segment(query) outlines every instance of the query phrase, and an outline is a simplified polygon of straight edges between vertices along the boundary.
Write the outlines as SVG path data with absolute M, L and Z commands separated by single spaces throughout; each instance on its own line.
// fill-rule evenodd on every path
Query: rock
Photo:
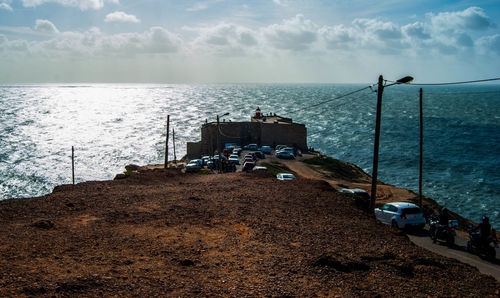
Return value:
M 135 171 L 139 170 L 140 166 L 134 164 L 130 164 L 125 166 L 126 171 Z
M 114 180 L 119 180 L 128 178 L 128 175 L 124 174 L 117 174 L 114 178 Z
M 195 264 L 192 260 L 186 259 L 184 260 L 183 260 L 179 263 L 183 266 L 194 266 Z
M 31 226 L 36 227 L 42 229 L 50 229 L 54 227 L 54 223 L 49 220 L 39 220 L 39 221 L 32 223 Z

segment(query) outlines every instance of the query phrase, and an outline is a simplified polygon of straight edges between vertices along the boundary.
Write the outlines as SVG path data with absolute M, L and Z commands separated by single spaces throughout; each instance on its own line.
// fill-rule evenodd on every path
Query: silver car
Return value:
M 385 224 L 401 229 L 414 227 L 413 228 L 421 229 L 425 226 L 426 220 L 420 207 L 414 204 L 406 202 L 395 202 L 386 204 L 380 208 L 376 208 L 374 212 L 375 212 L 376 219 Z

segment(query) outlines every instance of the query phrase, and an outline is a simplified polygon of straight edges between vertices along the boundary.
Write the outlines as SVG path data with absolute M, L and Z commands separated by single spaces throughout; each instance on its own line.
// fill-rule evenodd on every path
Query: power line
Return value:
M 500 78 L 491 78 L 489 79 L 474 80 L 464 81 L 454 82 L 434 83 L 404 83 L 404 84 L 408 85 L 423 86 L 436 86 L 451 85 L 455 85 L 466 84 L 483 82 L 494 81 L 500 80 Z M 385 82 L 396 83 L 397 83 L 399 82 L 388 80 L 384 80 Z M 399 84 L 403 84 L 401 83 L 399 83 Z
M 372 87 L 371 85 L 356 90 L 327 100 L 311 105 L 294 110 L 288 112 L 292 114 L 296 112 L 305 110 L 313 108 L 324 104 L 335 100 L 343 98 L 348 96 L 362 91 L 368 89 Z
M 473 94 L 493 94 L 500 93 L 500 90 L 495 90 L 497 91 L 486 91 L 468 92 L 425 92 L 426 95 L 429 94 L 449 95 L 464 94 L 464 95 Z

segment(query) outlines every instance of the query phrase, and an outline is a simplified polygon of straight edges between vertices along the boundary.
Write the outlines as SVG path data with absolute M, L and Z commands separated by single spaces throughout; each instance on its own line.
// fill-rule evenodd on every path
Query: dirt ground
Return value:
M 59 186 L 52 194 L 38 198 L 0 201 L 0 296 L 267 296 L 499 296 L 500 284 L 490 277 L 481 274 L 473 267 L 431 253 L 411 243 L 406 235 L 379 223 L 372 216 L 357 209 L 351 200 L 336 192 L 327 182 L 302 178 L 292 181 L 278 181 L 268 173 L 232 173 L 216 175 L 184 174 L 172 170 L 157 169 L 134 173 L 127 179 Z

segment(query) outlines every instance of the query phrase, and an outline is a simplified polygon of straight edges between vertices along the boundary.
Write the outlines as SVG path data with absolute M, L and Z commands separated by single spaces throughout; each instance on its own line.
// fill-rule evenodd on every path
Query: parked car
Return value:
M 292 174 L 290 173 L 280 173 L 278 174 L 277 175 L 277 179 L 280 180 L 284 181 L 285 180 L 293 180 L 297 178 Z
M 258 145 L 256 144 L 249 144 L 245 146 L 244 145 L 243 149 L 248 150 L 258 150 Z
M 244 158 L 250 158 L 255 161 L 257 160 L 257 156 L 253 153 L 255 152 L 251 152 L 247 154 L 246 154 Z
M 256 171 L 262 171 L 260 170 L 264 171 L 267 171 L 267 167 L 261 166 L 256 166 L 251 170 Z
M 285 151 L 289 152 L 295 156 L 295 153 L 294 148 L 290 147 L 286 147 L 280 150 L 281 151 Z
M 209 163 L 207 162 L 212 158 L 209 156 L 204 156 L 201 158 L 203 162 L 203 166 L 204 164 L 205 166 Z
M 203 167 L 204 163 L 202 159 L 196 159 L 192 160 L 188 163 L 192 163 L 192 162 L 197 164 L 201 167 Z
M 278 145 L 275 147 L 276 151 L 278 151 L 289 146 L 285 145 Z
M 233 154 L 235 154 L 239 156 L 241 154 L 242 150 L 242 149 L 238 147 L 239 148 L 234 148 L 233 150 Z
M 197 172 L 202 168 L 196 160 L 192 160 L 185 166 L 186 172 Z
M 293 155 L 294 154 L 287 151 L 280 150 L 275 153 L 276 155 L 276 157 L 284 159 L 293 159 L 296 157 Z
M 413 228 L 421 229 L 425 226 L 426 220 L 420 207 L 414 204 L 406 202 L 394 202 L 392 203 L 388 203 L 380 208 L 376 208 L 374 212 L 375 212 L 376 219 L 385 224 L 401 229 L 414 227 Z
M 228 160 L 231 164 L 232 163 L 239 165 L 240 163 L 239 156 L 237 155 L 231 155 Z
M 251 161 L 245 161 L 243 166 L 242 171 L 247 171 L 252 170 L 255 166 L 255 162 Z
M 265 158 L 265 154 L 263 152 L 259 151 L 255 151 L 250 153 L 253 154 L 256 158 L 263 159 Z
M 273 149 L 269 146 L 261 146 L 259 150 L 265 154 L 271 154 L 272 150 Z

